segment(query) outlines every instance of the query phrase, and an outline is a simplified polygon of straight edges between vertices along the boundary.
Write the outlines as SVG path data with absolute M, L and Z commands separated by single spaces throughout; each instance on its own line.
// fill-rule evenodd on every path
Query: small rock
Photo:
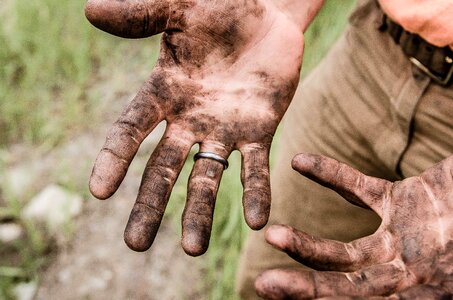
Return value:
M 68 268 L 69 269 L 64 269 L 60 272 L 58 274 L 58 279 L 60 283 L 65 284 L 69 283 L 72 279 L 72 271 Z
M 6 192 L 6 197 L 11 197 L 23 203 L 31 192 L 37 188 L 44 186 L 45 180 L 48 176 L 50 168 L 53 164 L 46 158 L 38 158 L 33 157 L 31 159 L 19 162 L 7 168 L 4 175 L 4 180 L 2 185 Z
M 113 272 L 109 270 L 105 269 L 106 270 L 97 270 L 96 276 L 88 277 L 86 278 L 85 282 L 81 282 L 78 288 L 78 293 L 81 298 L 87 298 L 89 294 L 93 295 L 97 293 L 96 292 L 107 289 L 113 277 Z
M 37 283 L 33 281 L 26 283 L 20 283 L 14 287 L 14 292 L 17 300 L 32 300 L 34 297 L 36 293 L 37 289 Z
M 18 239 L 22 236 L 23 230 L 21 226 L 17 224 L 13 223 L 8 223 L 4 224 L 0 224 L 0 241 L 6 244 L 10 243 Z
M 51 230 L 57 229 L 61 225 L 65 224 L 69 220 L 77 215 L 81 212 L 82 204 L 82 199 L 78 194 L 72 193 L 57 185 L 53 184 L 43 189 L 39 194 L 32 198 L 23 211 L 23 217 L 27 219 L 38 221 L 46 223 Z
M 26 192 L 30 190 L 30 186 L 32 186 L 34 181 L 34 174 L 27 168 L 20 167 L 16 167 L 10 169 L 5 176 L 6 185 L 8 188 L 8 192 L 12 194 L 12 196 L 16 197 L 20 199 Z

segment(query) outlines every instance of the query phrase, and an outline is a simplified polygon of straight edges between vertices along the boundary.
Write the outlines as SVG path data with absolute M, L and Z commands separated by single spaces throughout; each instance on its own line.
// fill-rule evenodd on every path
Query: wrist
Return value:
M 269 2 L 278 7 L 280 11 L 285 14 L 296 23 L 297 23 L 303 32 L 305 31 L 324 3 L 325 0 L 269 0 Z

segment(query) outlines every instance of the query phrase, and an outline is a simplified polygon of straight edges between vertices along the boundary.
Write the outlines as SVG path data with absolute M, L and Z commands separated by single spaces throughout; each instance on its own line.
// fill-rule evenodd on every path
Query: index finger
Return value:
M 127 107 L 119 118 L 110 129 L 104 145 L 99 154 L 95 162 L 90 179 L 89 187 L 92 194 L 99 199 L 105 199 L 110 197 L 118 188 L 125 176 L 131 162 L 139 148 L 140 145 L 149 133 L 162 121 L 164 116 L 153 91 L 148 91 L 145 85 Z
M 320 155 L 308 154 L 297 154 L 292 161 L 292 167 L 301 174 L 324 186 L 334 190 L 351 203 L 363 207 L 372 209 L 382 218 L 384 201 L 391 188 L 391 183 L 385 180 L 373 177 L 367 176 L 355 169 L 334 159 Z

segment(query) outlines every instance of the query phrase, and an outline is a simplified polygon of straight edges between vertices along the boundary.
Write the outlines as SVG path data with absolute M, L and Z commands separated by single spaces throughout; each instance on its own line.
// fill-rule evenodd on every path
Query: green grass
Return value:
M 2 244 L 0 241 L 0 299 L 15 299 L 12 288 L 20 282 L 37 281 L 39 278 L 39 272 L 47 261 L 48 254 L 55 248 L 54 243 L 47 235 L 46 231 L 42 227 L 20 218 L 20 206 L 15 200 L 14 203 L 9 203 L 8 209 L 3 208 L 0 214 L 0 222 L 4 221 L 13 222 L 20 225 L 23 229 L 24 233 L 20 238 L 9 244 Z
M 102 54 L 108 50 L 109 41 L 99 35 L 85 19 L 83 12 L 84 0 L 70 1 L 47 0 L 41 1 L 23 1 L 5 0 L 0 15 L 0 79 L 0 116 L 0 147 L 13 143 L 23 143 L 36 144 L 43 143 L 53 145 L 66 136 L 70 132 L 83 127 L 80 116 L 88 117 L 96 103 L 92 99 L 88 99 L 85 92 L 96 70 L 96 66 L 102 59 Z
M 2 158 L 11 144 L 27 144 L 36 148 L 47 149 L 72 136 L 87 126 L 82 120 L 90 117 L 96 112 L 97 100 L 88 97 L 86 92 L 96 78 L 98 66 L 104 63 L 104 54 L 114 45 L 112 38 L 107 38 L 93 28 L 86 20 L 83 13 L 84 0 L 66 1 L 51 0 L 27 1 L 3 0 L 0 10 L 0 178 L 4 177 L 5 165 Z M 0 299 L 15 299 L 11 289 L 19 282 L 37 279 L 41 268 L 45 263 L 48 252 L 53 246 L 46 235 L 45 230 L 22 220 L 20 214 L 23 203 L 9 192 L 5 182 L 0 182 L 0 222 L 14 222 L 21 225 L 25 232 L 23 236 L 13 244 L 0 244 Z
M 126 47 L 134 48 L 143 47 L 136 59 L 144 62 L 156 52 L 156 43 L 146 43 L 135 41 L 121 41 L 95 30 L 85 19 L 83 12 L 84 0 L 65 1 L 45 0 L 35 2 L 4 0 L 0 10 L 0 152 L 11 144 L 20 143 L 50 147 L 86 128 L 86 120 L 96 114 L 99 102 L 86 92 L 96 82 L 99 69 L 118 60 L 117 54 Z M 225 172 L 218 195 L 210 247 L 205 257 L 206 264 L 204 288 L 208 289 L 209 299 L 235 299 L 234 282 L 239 254 L 248 230 L 243 219 L 241 202 L 242 188 L 239 179 L 240 159 L 238 154 L 233 154 L 230 160 L 231 167 Z M 329 0 L 306 34 L 306 42 L 303 74 L 309 72 L 324 55 L 329 47 L 346 25 L 346 17 L 355 0 Z M 13 265 L 0 261 L 0 298 L 11 298 L 10 288 L 19 280 L 36 278 L 46 252 L 41 232 L 28 224 L 24 224 L 27 234 L 13 249 L 19 256 Z M 175 188 L 168 209 L 169 214 L 179 228 L 181 214 L 185 200 L 187 179 L 192 163 L 188 162 Z M 20 205 L 11 199 L 5 209 L 5 201 L 1 201 L 2 193 L 0 185 L 0 216 L 12 214 L 12 218 L 19 218 Z M 149 69 L 153 62 L 149 59 L 146 63 L 136 66 Z M 3 248 L 0 244 L 0 251 L 11 251 Z M 7 196 L 4 190 L 3 197 Z
M 309 27 L 305 35 L 305 46 L 302 75 L 304 75 L 311 71 L 324 56 L 338 37 L 343 31 L 347 23 L 348 17 L 349 14 L 354 7 L 356 0 L 326 0 L 326 3 L 316 17 L 314 22 Z

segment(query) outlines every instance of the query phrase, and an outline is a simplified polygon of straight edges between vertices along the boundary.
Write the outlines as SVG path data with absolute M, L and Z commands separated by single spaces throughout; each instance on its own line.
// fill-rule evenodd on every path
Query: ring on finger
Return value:
M 210 152 L 197 152 L 194 157 L 194 161 L 196 161 L 201 158 L 211 159 L 220 163 L 224 166 L 224 170 L 226 170 L 228 168 L 229 164 L 227 160 L 221 156 L 217 154 Z

